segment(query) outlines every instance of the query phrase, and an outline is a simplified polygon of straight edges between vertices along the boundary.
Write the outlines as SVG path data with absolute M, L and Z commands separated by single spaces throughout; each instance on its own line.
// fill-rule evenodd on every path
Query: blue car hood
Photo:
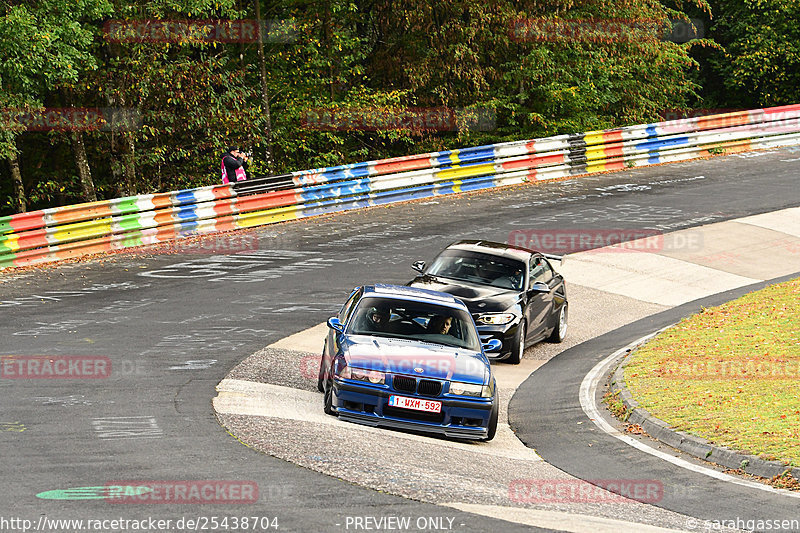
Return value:
M 437 379 L 457 381 L 487 385 L 491 371 L 490 364 L 486 356 L 479 352 L 413 340 L 357 335 L 347 336 L 342 345 L 342 352 L 349 366 L 369 370 Z

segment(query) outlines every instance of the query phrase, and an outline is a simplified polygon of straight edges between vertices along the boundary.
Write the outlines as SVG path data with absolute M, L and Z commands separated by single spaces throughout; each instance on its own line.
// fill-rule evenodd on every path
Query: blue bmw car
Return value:
M 462 439 L 492 440 L 496 432 L 498 413 L 496 386 L 490 363 L 485 351 L 500 350 L 501 342 L 495 339 L 482 346 L 473 320 L 465 304 L 450 294 L 423 289 L 391 285 L 375 285 L 355 288 L 338 314 L 328 320 L 329 329 L 321 360 L 318 387 L 324 394 L 324 411 L 345 420 L 368 425 L 426 432 Z

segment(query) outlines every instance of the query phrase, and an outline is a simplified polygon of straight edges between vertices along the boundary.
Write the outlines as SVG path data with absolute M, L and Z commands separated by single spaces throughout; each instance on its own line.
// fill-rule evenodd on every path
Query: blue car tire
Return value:
M 490 441 L 495 437 L 498 421 L 499 411 L 498 401 L 496 397 L 495 399 L 490 416 L 487 428 L 488 431 L 487 436 L 483 441 Z

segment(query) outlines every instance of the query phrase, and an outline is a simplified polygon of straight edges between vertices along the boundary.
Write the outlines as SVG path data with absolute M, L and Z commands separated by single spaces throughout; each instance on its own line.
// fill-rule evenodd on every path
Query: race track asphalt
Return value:
M 586 415 L 580 403 L 580 388 L 585 376 L 601 361 L 616 351 L 705 307 L 713 307 L 770 284 L 796 278 L 800 273 L 724 292 L 679 306 L 650 316 L 566 350 L 536 370 L 517 390 L 509 405 L 509 421 L 516 434 L 526 445 L 535 449 L 544 460 L 563 471 L 584 480 L 624 479 L 629 480 L 652 480 L 664 489 L 653 505 L 687 515 L 709 523 L 735 521 L 769 522 L 799 520 L 800 499 L 730 483 L 689 470 L 683 469 L 628 445 L 600 430 Z M 645 436 L 637 438 L 652 447 L 695 464 L 709 465 L 680 453 Z M 601 414 L 618 429 L 621 425 L 604 409 Z M 595 400 L 601 406 L 605 386 L 597 389 Z
M 514 229 L 614 228 L 672 230 L 799 205 L 796 161 L 790 150 L 774 150 L 576 179 L 339 214 L 239 232 L 256 237 L 253 249 L 234 255 L 222 248 L 189 253 L 164 248 L 0 275 L 0 335 L 3 355 L 74 355 L 108 357 L 114 370 L 107 379 L 86 380 L 0 379 L 0 438 L 4 461 L 4 488 L 0 501 L 3 517 L 41 518 L 172 518 L 223 515 L 277 516 L 283 531 L 344 531 L 349 516 L 451 517 L 462 531 L 532 530 L 526 527 L 361 488 L 247 449 L 221 429 L 210 408 L 215 386 L 240 360 L 285 336 L 322 322 L 337 309 L 349 289 L 356 285 L 376 281 L 404 283 L 411 277 L 410 262 L 430 258 L 450 241 L 478 237 L 504 241 Z M 256 480 L 261 490 L 257 505 L 120 505 L 101 500 L 42 500 L 35 495 L 50 490 L 98 486 L 128 480 Z

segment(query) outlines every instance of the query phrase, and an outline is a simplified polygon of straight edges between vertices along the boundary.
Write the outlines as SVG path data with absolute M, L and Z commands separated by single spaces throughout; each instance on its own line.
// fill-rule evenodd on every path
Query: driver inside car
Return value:
M 391 314 L 388 308 L 382 307 L 373 307 L 367 312 L 367 317 L 371 331 L 386 332 L 390 331 L 389 324 Z
M 511 274 L 506 275 L 498 278 L 493 282 L 493 285 L 506 288 L 519 290 L 522 286 L 523 278 L 523 270 L 518 268 Z

